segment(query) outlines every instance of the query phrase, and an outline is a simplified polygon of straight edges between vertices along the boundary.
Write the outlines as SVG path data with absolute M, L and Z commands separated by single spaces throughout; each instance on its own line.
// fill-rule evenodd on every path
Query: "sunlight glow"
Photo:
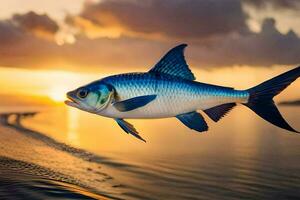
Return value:
M 66 100 L 66 93 L 68 90 L 61 87 L 56 87 L 52 88 L 49 94 L 49 96 L 53 101 L 58 102 L 64 102 L 62 101 Z
M 54 91 L 54 90 L 50 92 L 49 96 L 53 101 L 58 102 L 64 102 L 62 101 L 66 100 L 66 92 L 60 89 L 56 91 Z
M 68 121 L 67 128 L 68 126 L 67 136 L 68 142 L 72 144 L 73 145 L 80 145 L 80 142 L 78 132 L 77 133 L 79 126 L 78 128 L 79 120 L 79 115 L 78 110 L 76 110 L 70 107 L 67 107 L 67 117 Z
M 69 72 L 53 70 L 37 70 L 18 68 L 10 68 L 0 67 L 0 94 L 11 95 L 15 95 L 38 96 L 50 98 L 53 102 L 60 103 L 66 100 L 66 94 L 67 92 L 98 78 L 102 77 L 97 74 L 82 73 Z M 13 75 L 14 79 L 11 78 Z

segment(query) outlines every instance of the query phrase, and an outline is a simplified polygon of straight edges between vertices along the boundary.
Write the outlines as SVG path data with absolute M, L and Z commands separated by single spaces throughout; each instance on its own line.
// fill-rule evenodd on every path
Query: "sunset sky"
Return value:
M 197 76 L 197 80 L 242 88 L 249 87 L 299 64 L 300 60 L 300 1 L 288 0 L 209 0 L 205 1 L 197 0 L 64 0 L 57 1 L 49 0 L 12 0 L 8 1 L 0 0 L 0 94 L 17 94 L 44 95 L 49 96 L 54 100 L 62 100 L 66 91 L 80 85 L 109 74 L 133 71 L 145 71 L 155 64 L 164 53 L 171 48 L 181 43 L 187 43 L 186 55 L 187 61 Z M 286 98 L 300 98 L 297 88 L 293 86 L 286 94 Z

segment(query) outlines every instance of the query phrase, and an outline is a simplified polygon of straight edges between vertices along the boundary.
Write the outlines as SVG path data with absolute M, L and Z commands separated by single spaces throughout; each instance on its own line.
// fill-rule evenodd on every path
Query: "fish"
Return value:
M 181 44 L 169 50 L 148 72 L 139 72 L 119 74 L 105 77 L 78 88 L 67 93 L 67 97 L 66 104 L 84 111 L 106 117 L 114 119 L 119 126 L 128 134 L 130 134 L 139 139 L 146 142 L 132 124 L 124 119 L 150 119 L 175 117 L 183 124 L 187 127 L 198 132 L 203 132 L 208 131 L 208 125 L 203 115 L 207 115 L 212 121 L 217 122 L 231 111 L 236 105 L 240 104 L 245 106 L 255 112 L 258 116 L 276 126 L 289 131 L 299 133 L 286 122 L 273 101 L 273 97 L 277 95 L 300 76 L 300 66 L 275 77 L 249 89 L 239 90 L 229 87 L 197 82 L 185 59 L 184 51 L 188 44 Z

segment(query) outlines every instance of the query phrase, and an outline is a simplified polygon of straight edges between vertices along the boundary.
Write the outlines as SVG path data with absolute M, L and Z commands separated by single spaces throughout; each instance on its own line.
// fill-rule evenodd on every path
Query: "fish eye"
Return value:
M 88 90 L 86 89 L 81 89 L 77 92 L 77 96 L 81 98 L 85 98 L 88 94 Z

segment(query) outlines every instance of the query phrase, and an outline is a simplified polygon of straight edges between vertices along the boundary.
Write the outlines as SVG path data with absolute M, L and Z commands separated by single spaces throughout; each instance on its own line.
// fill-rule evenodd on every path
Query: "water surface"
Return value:
M 112 198 L 135 199 L 295 199 L 300 199 L 300 135 L 293 134 L 273 126 L 262 120 L 245 107 L 239 106 L 218 123 L 214 123 L 209 120 L 210 131 L 201 135 L 184 127 L 177 119 L 146 120 L 130 120 L 148 142 L 144 143 L 123 132 L 113 120 L 90 114 L 62 106 L 45 110 L 33 117 L 24 119 L 22 123 L 25 128 L 35 130 L 22 135 L 22 146 L 7 140 L 5 145 L 10 147 L 2 148 L 1 155 L 16 159 L 30 162 L 53 169 L 55 171 L 79 181 L 83 188 L 90 188 L 93 194 L 102 194 Z M 300 107 L 281 107 L 280 109 L 285 117 L 299 131 Z M 34 149 L 33 156 L 31 152 L 23 156 L 19 155 L 29 148 L 25 140 L 30 143 L 30 149 Z M 17 147 L 21 147 L 20 153 L 7 153 Z M 39 144 L 32 143 L 32 139 Z M 18 132 L 23 132 L 19 128 Z

